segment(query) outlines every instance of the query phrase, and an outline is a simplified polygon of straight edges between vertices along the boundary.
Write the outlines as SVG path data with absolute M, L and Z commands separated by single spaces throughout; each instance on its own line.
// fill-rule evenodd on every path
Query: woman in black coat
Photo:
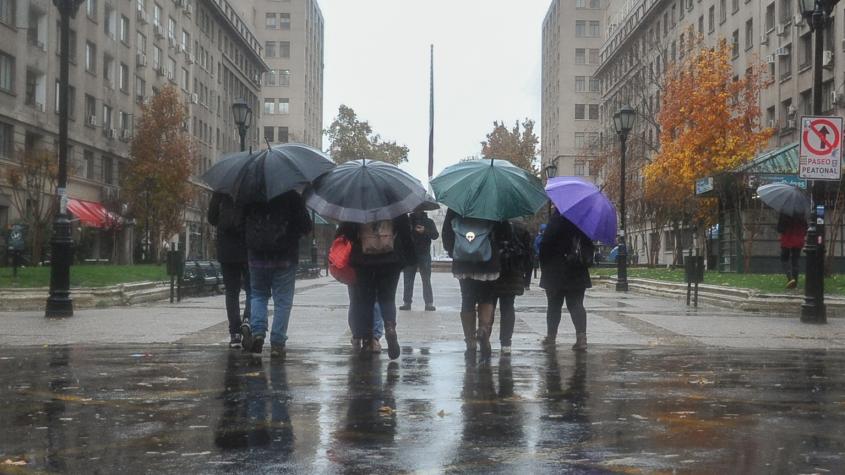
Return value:
M 250 282 L 244 231 L 244 217 L 242 209 L 237 206 L 229 195 L 216 192 L 212 195 L 207 216 L 209 223 L 217 228 L 217 258 L 221 265 L 221 271 L 225 287 L 227 316 L 229 321 L 230 347 L 236 348 L 241 345 L 241 321 L 239 303 L 239 296 L 242 288 L 246 295 L 246 302 L 243 314 L 244 320 L 248 322 L 250 317 Z
M 529 232 L 521 224 L 511 221 L 508 228 L 508 234 L 500 240 L 500 254 L 501 268 L 500 277 L 495 282 L 495 289 L 500 309 L 500 337 L 501 351 L 503 355 L 509 355 L 511 351 L 512 337 L 515 324 L 515 297 L 523 294 L 525 289 L 530 286 L 533 265 L 533 241 Z
M 572 350 L 581 351 L 586 350 L 586 311 L 583 305 L 583 301 L 586 289 L 592 287 L 588 267 L 580 263 L 570 263 L 566 257 L 571 254 L 575 243 L 580 240 L 582 255 L 592 256 L 594 252 L 593 242 L 571 222 L 555 210 L 549 221 L 540 245 L 539 256 L 541 271 L 540 287 L 546 290 L 547 298 L 547 334 L 543 341 L 544 346 L 554 346 L 560 321 L 562 307 L 565 302 L 576 331 L 576 342 Z

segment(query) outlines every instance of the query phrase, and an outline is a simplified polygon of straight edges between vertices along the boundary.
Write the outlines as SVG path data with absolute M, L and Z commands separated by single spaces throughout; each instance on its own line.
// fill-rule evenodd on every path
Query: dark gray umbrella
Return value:
M 291 190 L 300 189 L 313 182 L 316 178 L 332 169 L 335 165 L 328 156 L 319 150 L 303 144 L 282 144 L 253 153 L 241 152 L 226 157 L 210 168 L 201 178 L 215 191 L 230 194 L 238 203 L 265 202 Z
M 440 205 L 437 203 L 435 198 L 431 194 L 427 193 L 425 201 L 414 210 L 417 211 L 435 211 L 440 209 Z
M 807 217 L 810 209 L 810 201 L 806 194 L 800 189 L 792 185 L 784 183 L 773 183 L 758 187 L 757 194 L 763 202 L 780 213 L 797 217 Z
M 366 223 L 393 218 L 412 211 L 426 200 L 426 192 L 419 180 L 394 165 L 379 161 L 367 160 L 356 160 L 341 164 L 315 181 L 312 187 L 305 192 L 306 205 L 322 216 L 343 222 Z

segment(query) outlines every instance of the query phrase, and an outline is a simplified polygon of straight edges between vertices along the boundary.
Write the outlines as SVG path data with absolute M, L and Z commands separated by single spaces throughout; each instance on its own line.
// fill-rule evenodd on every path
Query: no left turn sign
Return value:
M 818 117 L 806 116 L 801 118 L 801 137 L 799 150 L 799 178 L 815 180 L 839 180 L 841 175 L 841 152 L 843 121 L 843 117 Z

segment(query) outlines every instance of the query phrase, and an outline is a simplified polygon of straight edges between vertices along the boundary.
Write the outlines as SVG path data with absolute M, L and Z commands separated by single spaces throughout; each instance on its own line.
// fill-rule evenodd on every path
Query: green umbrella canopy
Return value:
M 461 162 L 446 168 L 431 181 L 431 186 L 438 201 L 462 216 L 499 221 L 534 214 L 549 201 L 540 180 L 535 176 L 505 160 L 497 159 L 480 159 Z

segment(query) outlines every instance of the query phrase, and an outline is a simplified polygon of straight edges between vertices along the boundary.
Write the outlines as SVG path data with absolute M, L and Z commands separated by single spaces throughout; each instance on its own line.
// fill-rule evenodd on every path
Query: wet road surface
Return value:
M 177 344 L 0 348 L 0 472 L 133 473 L 362 473 L 842 473 L 845 468 L 845 351 L 730 350 L 701 347 L 595 347 L 578 356 L 561 343 L 557 351 L 519 350 L 510 358 L 493 357 L 489 362 L 467 361 L 458 343 L 405 346 L 401 358 L 390 363 L 385 355 L 361 359 L 344 349 L 293 349 L 284 362 L 255 358 L 217 346 Z

